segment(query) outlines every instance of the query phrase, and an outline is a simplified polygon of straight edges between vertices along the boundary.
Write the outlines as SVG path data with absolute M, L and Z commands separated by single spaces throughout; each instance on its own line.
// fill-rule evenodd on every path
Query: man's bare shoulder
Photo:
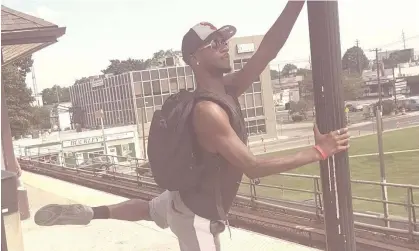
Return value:
M 197 103 L 194 108 L 193 115 L 198 118 L 203 119 L 207 118 L 208 119 L 213 119 L 223 115 L 225 112 L 218 104 L 210 101 L 204 100 L 202 100 Z
M 196 129 L 201 129 L 206 128 L 206 130 L 217 130 L 222 127 L 224 123 L 229 123 L 228 115 L 219 105 L 213 102 L 204 100 L 199 102 L 195 106 L 193 113 L 193 123 Z

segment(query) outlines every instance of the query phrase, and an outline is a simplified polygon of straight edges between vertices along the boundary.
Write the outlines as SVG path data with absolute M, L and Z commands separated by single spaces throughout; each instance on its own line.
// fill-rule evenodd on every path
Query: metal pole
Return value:
M 380 172 L 381 180 L 382 186 L 381 184 L 382 196 L 383 201 L 383 206 L 385 222 L 385 226 L 388 227 L 390 226 L 389 221 L 387 221 L 389 214 L 389 210 L 387 202 L 388 200 L 388 195 L 387 186 L 385 185 L 386 181 L 386 175 L 384 159 L 383 143 L 382 134 L 382 121 L 381 112 L 377 106 L 377 112 L 376 110 L 377 116 L 376 115 L 377 126 L 377 130 L 378 146 L 379 154 Z
M 140 141 L 140 136 L 142 133 L 143 149 L 143 157 L 145 161 L 147 158 L 146 150 L 145 135 L 144 121 L 143 110 L 141 110 L 141 124 L 142 129 L 140 129 L 139 118 L 137 100 L 133 80 L 133 74 L 134 73 L 130 72 L 131 84 L 131 89 L 133 102 L 133 106 L 136 123 L 136 127 L 138 136 L 138 140 Z M 144 101 L 141 105 L 142 109 L 145 109 L 145 105 Z M 143 93 L 143 88 L 141 84 L 141 93 Z
M 396 83 L 395 70 L 394 65 L 392 68 L 393 82 L 394 99 L 396 107 L 396 112 L 397 110 L 397 98 Z
M 108 155 L 107 148 L 105 133 L 103 119 L 104 113 L 102 108 L 100 112 L 101 112 L 100 120 L 101 122 L 102 135 L 103 139 L 104 150 L 104 154 L 107 155 Z
M 307 1 L 308 13 L 313 81 L 314 97 L 316 113 L 316 120 L 320 131 L 324 133 L 341 128 L 346 126 L 345 120 L 344 101 L 342 83 L 341 47 L 340 40 L 338 10 L 338 1 Z M 356 246 L 353 219 L 353 213 L 351 193 L 350 172 L 347 152 L 343 152 L 335 155 L 327 160 L 320 162 L 324 206 L 326 238 L 326 249 L 329 251 L 352 251 L 356 250 Z
M 141 121 L 142 133 L 143 147 L 144 159 L 147 160 L 147 150 L 146 146 L 145 131 L 145 121 L 144 123 L 145 115 L 144 117 L 145 113 L 145 109 L 144 105 L 141 109 Z
M 376 110 L 377 133 L 378 145 L 379 156 L 380 170 L 380 176 L 382 185 L 381 186 L 383 203 L 383 207 L 385 222 L 385 226 L 389 228 L 390 224 L 387 220 L 389 215 L 389 210 L 388 205 L 386 201 L 388 201 L 388 195 L 387 186 L 385 185 L 386 181 L 386 175 L 384 157 L 383 142 L 382 135 L 383 131 L 382 122 L 382 87 L 380 79 L 380 68 L 379 64 L 378 53 L 379 49 L 377 47 L 374 51 L 376 52 L 377 77 L 378 84 L 379 104 Z

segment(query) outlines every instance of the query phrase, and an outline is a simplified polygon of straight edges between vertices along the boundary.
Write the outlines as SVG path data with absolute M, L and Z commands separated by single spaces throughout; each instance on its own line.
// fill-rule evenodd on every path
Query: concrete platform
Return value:
M 152 222 L 125 222 L 113 220 L 96 220 L 87 226 L 64 226 L 44 227 L 36 226 L 32 218 L 37 209 L 46 204 L 55 203 L 65 204 L 78 203 L 87 204 L 93 206 L 116 203 L 127 199 L 121 197 L 62 181 L 39 175 L 25 172 L 21 177 L 27 189 L 32 217 L 22 222 L 25 251 L 141 251 L 178 251 L 179 249 L 176 237 L 169 229 L 162 230 Z M 311 248 L 244 230 L 233 228 L 231 241 L 227 230 L 221 236 L 222 250 L 235 251 L 257 250 L 266 251 L 286 250 L 291 251 L 317 251 Z

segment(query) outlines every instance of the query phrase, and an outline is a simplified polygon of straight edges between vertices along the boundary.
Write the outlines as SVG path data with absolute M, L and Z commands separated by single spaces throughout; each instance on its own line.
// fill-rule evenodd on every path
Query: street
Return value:
M 250 143 L 250 146 L 253 153 L 257 154 L 261 154 L 265 152 L 273 152 L 291 148 L 306 146 L 311 145 L 314 143 L 312 128 L 312 123 L 296 123 L 292 124 L 277 125 L 277 128 L 279 140 L 273 141 L 267 141 L 263 144 L 259 141 Z M 405 115 L 401 115 L 393 117 L 388 117 L 383 119 L 383 127 L 384 131 L 413 126 L 418 125 L 419 127 L 419 112 L 412 112 Z M 375 117 L 374 119 L 354 124 L 349 126 L 350 134 L 354 137 L 376 133 L 376 126 Z

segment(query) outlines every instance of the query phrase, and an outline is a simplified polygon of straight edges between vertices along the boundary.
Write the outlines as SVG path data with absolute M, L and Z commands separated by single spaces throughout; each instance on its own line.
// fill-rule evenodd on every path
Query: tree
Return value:
M 32 114 L 31 125 L 33 129 L 39 129 L 37 130 L 44 129 L 49 129 L 51 128 L 50 113 L 49 109 L 45 107 L 32 107 Z
M 126 60 L 118 60 L 116 59 L 110 60 L 110 64 L 106 69 L 102 70 L 103 75 L 104 74 L 112 74 L 116 75 L 131 71 L 138 71 L 147 69 L 150 66 L 151 60 L 140 60 L 129 58 Z
M 31 126 L 31 121 L 33 116 L 31 108 L 31 104 L 34 100 L 31 90 L 25 84 L 26 74 L 30 72 L 33 61 L 30 56 L 16 61 L 9 65 L 2 67 L 2 74 L 4 89 L 8 111 L 12 136 L 21 136 L 27 133 Z
M 344 94 L 345 100 L 354 100 L 362 96 L 364 92 L 363 80 L 362 80 L 361 76 L 356 73 L 348 73 L 348 71 L 343 71 L 342 82 L 344 90 Z M 300 94 L 301 98 L 308 102 L 313 101 L 313 88 L 312 71 L 308 69 L 299 68 L 297 71 L 296 75 L 303 76 L 303 80 L 299 84 Z
M 286 76 L 286 77 L 291 75 L 291 73 L 292 73 L 298 69 L 294 64 L 286 64 L 283 68 L 282 73 L 281 71 L 281 75 Z
M 271 68 L 270 72 L 271 76 L 271 80 L 274 80 L 279 79 L 280 75 L 280 73 L 276 70 L 272 70 Z
M 110 60 L 110 65 L 106 69 L 102 70 L 102 74 L 115 74 L 113 75 L 121 74 L 125 72 L 134 71 L 139 71 L 148 69 L 151 67 L 159 67 L 164 66 L 164 59 L 168 57 L 172 57 L 180 54 L 180 51 L 175 51 L 171 49 L 167 50 L 162 50 L 155 52 L 151 58 L 146 60 L 142 59 L 135 59 L 129 58 L 126 60 L 115 60 L 117 59 Z
M 342 59 L 342 68 L 343 70 L 347 70 L 351 73 L 356 73 L 361 74 L 363 70 L 367 69 L 369 65 L 369 61 L 364 52 L 360 47 L 354 46 L 353 46 L 346 51 Z
M 344 73 L 342 77 L 342 81 L 344 92 L 344 97 L 346 101 L 349 100 L 355 100 L 358 98 L 362 97 L 363 93 L 364 93 L 364 89 L 362 77 L 356 73 L 352 73 L 344 72 Z
M 58 97 L 60 102 L 70 102 L 70 95 L 69 88 L 67 87 L 61 87 L 57 85 L 52 86 L 54 87 L 43 89 L 41 93 L 42 94 L 42 98 L 45 105 L 51 105 L 57 103 L 58 103 Z
M 161 50 L 157 52 L 155 52 L 150 60 L 150 65 L 156 67 L 160 67 L 164 66 L 164 60 L 168 57 L 172 57 L 177 55 L 181 53 L 178 51 L 174 51 L 171 49 L 167 50 Z

